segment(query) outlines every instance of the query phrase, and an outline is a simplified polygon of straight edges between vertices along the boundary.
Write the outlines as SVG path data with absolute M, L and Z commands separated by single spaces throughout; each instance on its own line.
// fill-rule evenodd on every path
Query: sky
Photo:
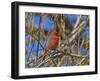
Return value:
M 52 29 L 54 26 L 54 22 L 52 20 L 51 21 L 49 17 L 45 17 L 43 20 L 43 21 L 42 25 L 43 29 L 48 30 Z M 40 18 L 39 16 L 33 16 L 33 21 L 36 28 L 40 27 L 39 26 L 39 22 Z
M 54 27 L 54 23 L 49 17 L 45 17 L 43 20 L 42 26 L 44 30 L 48 30 L 47 31 L 53 28 Z M 77 17 L 78 15 L 73 14 L 69 14 L 67 15 L 69 20 L 72 25 L 73 27 L 75 23 L 77 19 Z M 33 16 L 33 21 L 36 28 L 40 27 L 39 26 L 39 22 L 40 18 L 39 16 Z M 87 26 L 85 30 L 85 32 L 83 32 L 83 35 L 84 37 L 89 36 L 89 26 Z M 86 20 L 86 16 L 82 16 L 83 21 L 85 18 Z

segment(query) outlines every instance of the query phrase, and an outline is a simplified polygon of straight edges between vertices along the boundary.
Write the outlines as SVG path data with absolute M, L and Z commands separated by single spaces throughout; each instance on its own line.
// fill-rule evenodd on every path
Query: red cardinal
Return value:
M 59 43 L 59 28 L 57 27 L 55 27 L 50 31 L 49 36 L 47 42 L 44 48 L 45 52 L 49 51 L 48 50 L 57 48 L 57 47 Z

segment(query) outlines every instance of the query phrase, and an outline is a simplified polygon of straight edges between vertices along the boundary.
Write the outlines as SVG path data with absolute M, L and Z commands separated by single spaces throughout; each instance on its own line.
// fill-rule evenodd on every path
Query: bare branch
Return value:
M 74 26 L 74 28 L 78 27 L 79 23 L 80 25 L 81 20 L 81 16 L 82 15 L 78 16 L 76 22 Z
M 83 31 L 82 30 L 86 25 L 86 21 L 83 21 L 80 25 L 71 32 L 71 37 L 69 38 L 69 42 L 72 42 L 73 38 L 74 40 L 75 38 L 79 32 Z

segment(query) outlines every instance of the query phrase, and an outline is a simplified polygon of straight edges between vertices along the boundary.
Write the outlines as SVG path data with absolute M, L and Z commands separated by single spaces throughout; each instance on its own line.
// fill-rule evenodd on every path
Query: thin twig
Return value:
M 81 63 L 87 58 L 84 57 L 80 62 L 75 65 L 81 65 Z

